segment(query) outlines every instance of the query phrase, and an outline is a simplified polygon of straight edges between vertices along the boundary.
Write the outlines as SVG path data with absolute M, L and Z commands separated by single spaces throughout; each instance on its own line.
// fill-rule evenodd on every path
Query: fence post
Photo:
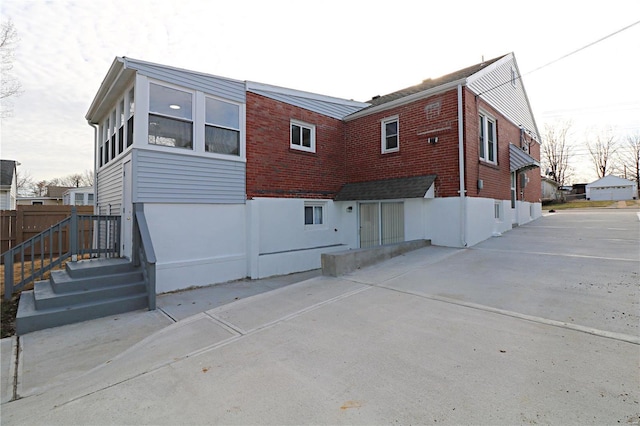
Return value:
M 4 298 L 6 302 L 7 301 L 11 300 L 13 292 L 14 277 L 13 275 L 14 269 L 13 265 L 14 259 L 14 253 L 12 248 L 5 253 L 4 258 L 4 262 L 5 270 L 4 268 L 5 290 Z
M 69 244 L 71 255 L 71 260 L 74 262 L 78 260 L 78 255 L 77 257 L 78 251 L 77 243 L 78 237 L 78 225 L 77 210 L 74 205 L 71 210 L 71 215 L 70 228 L 69 232 L 70 234 L 69 238 L 70 246 Z

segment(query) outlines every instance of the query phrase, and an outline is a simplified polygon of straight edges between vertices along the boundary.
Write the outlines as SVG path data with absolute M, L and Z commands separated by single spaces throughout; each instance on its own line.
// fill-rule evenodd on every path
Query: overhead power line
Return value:
M 597 44 L 611 37 L 629 29 L 636 25 L 640 24 L 640 20 L 633 23 L 588 44 L 581 47 L 558 58 L 552 61 L 538 67 L 530 71 L 516 77 L 517 80 L 521 80 L 523 76 L 531 74 L 575 54 L 579 52 Z M 479 96 L 489 92 L 502 86 L 511 83 L 511 78 L 478 94 Z

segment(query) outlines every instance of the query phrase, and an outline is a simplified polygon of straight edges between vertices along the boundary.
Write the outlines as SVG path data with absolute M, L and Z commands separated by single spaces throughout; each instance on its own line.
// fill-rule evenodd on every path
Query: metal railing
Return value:
M 4 300 L 9 300 L 15 291 L 20 290 L 26 285 L 38 279 L 42 279 L 45 273 L 61 265 L 68 258 L 75 260 L 86 257 L 94 258 L 99 257 L 120 257 L 120 233 L 121 221 L 120 216 L 106 215 L 78 215 L 74 206 L 71 212 L 71 216 L 59 222 L 48 229 L 1 254 L 4 260 Z M 14 270 L 17 265 L 20 279 L 15 283 Z
M 156 310 L 156 257 L 146 219 L 143 204 L 134 203 L 133 228 L 132 260 L 134 266 L 142 266 L 142 270 L 145 282 L 147 286 L 148 304 L 148 310 Z

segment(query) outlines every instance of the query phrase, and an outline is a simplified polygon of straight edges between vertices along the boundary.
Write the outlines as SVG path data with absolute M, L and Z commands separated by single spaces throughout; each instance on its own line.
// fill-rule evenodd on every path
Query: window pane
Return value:
M 239 155 L 239 132 L 237 131 L 210 126 L 205 126 L 205 148 L 206 152 L 211 152 L 232 155 Z
M 206 98 L 206 118 L 205 116 L 206 123 L 234 129 L 239 129 L 239 106 L 237 105 L 224 102 L 210 98 Z
M 125 121 L 125 115 L 124 104 L 124 100 L 121 100 L 119 104 L 119 108 L 120 112 L 118 118 L 118 126 L 122 126 Z
M 480 159 L 485 157 L 484 136 L 484 117 L 480 115 L 479 124 L 479 155 Z
M 301 145 L 301 129 L 300 127 L 296 125 L 292 125 L 291 129 L 292 137 L 292 142 L 290 142 L 294 145 Z
M 192 95 L 189 93 L 151 83 L 149 88 L 150 94 L 150 99 L 149 110 L 156 113 L 192 120 Z
M 134 94 L 134 89 L 131 89 L 129 92 L 129 116 L 133 116 L 134 112 L 135 103 Z
M 307 128 L 302 128 L 302 133 L 303 137 L 302 142 L 302 146 L 310 148 L 311 146 L 311 129 Z
M 386 142 L 386 148 L 387 150 L 397 148 L 398 146 L 398 140 L 397 136 L 390 136 L 392 137 L 387 137 Z
M 322 210 L 323 210 L 321 206 L 314 206 L 314 224 L 321 224 L 323 223 Z
M 313 207 L 311 206 L 305 206 L 304 210 L 305 214 L 305 225 L 308 225 L 313 224 L 313 218 L 314 220 L 313 213 Z
M 75 197 L 75 205 L 83 205 L 84 203 L 84 194 L 82 193 L 76 193 L 74 199 Z
M 117 156 L 116 147 L 116 138 L 115 134 L 111 136 L 111 159 L 115 158 L 116 154 Z
M 90 193 L 89 193 L 87 198 L 88 202 L 88 204 L 93 204 L 94 198 L 94 194 Z
M 392 122 L 386 123 L 385 128 L 386 135 L 387 137 L 397 135 L 397 121 Z
M 132 145 L 133 141 L 133 131 L 134 117 L 132 116 L 128 119 L 127 124 L 127 147 Z
M 487 129 L 488 151 L 488 160 L 491 161 L 495 161 L 494 152 L 494 123 L 488 119 L 487 124 Z
M 192 149 L 193 131 L 193 127 L 192 123 L 149 114 L 149 127 L 148 144 L 177 147 Z

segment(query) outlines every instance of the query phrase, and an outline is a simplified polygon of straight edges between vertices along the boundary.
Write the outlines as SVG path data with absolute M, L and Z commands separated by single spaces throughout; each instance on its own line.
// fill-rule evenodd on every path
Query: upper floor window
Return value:
M 311 152 L 316 152 L 315 137 L 315 127 L 316 126 L 293 120 L 291 120 L 290 129 L 290 148 Z
M 395 152 L 399 151 L 399 121 L 397 116 L 382 120 L 381 125 L 381 132 L 382 138 L 381 142 L 382 146 L 382 153 Z
M 230 103 L 207 97 L 205 103 L 205 151 L 214 153 L 240 156 L 240 109 L 239 105 Z
M 187 92 L 152 83 L 149 83 L 149 110 L 148 143 L 150 144 L 193 149 L 193 97 L 192 93 Z
M 133 144 L 133 136 L 134 114 L 135 101 L 134 94 L 134 87 L 128 92 L 128 109 L 127 118 L 128 116 L 127 123 L 127 148 Z
M 496 120 L 483 113 L 479 113 L 479 158 L 490 163 L 496 163 L 497 146 L 496 127 Z

